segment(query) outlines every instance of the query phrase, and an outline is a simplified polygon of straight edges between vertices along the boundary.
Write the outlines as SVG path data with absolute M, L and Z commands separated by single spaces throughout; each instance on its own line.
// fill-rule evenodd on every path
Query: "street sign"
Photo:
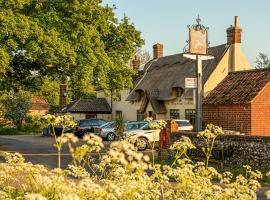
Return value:
M 194 88 L 192 89 L 197 88 L 197 78 L 185 78 L 185 88 Z

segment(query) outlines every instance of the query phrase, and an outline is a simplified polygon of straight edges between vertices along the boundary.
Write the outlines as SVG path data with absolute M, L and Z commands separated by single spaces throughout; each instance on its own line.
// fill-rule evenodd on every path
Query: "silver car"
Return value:
M 114 141 L 116 139 L 115 126 L 115 122 L 113 121 L 111 122 L 109 122 L 99 127 L 94 129 L 95 134 L 101 137 L 106 140 L 110 141 Z M 142 127 L 148 123 L 144 121 L 137 121 L 135 122 L 126 122 L 124 125 L 124 131 L 140 129 Z

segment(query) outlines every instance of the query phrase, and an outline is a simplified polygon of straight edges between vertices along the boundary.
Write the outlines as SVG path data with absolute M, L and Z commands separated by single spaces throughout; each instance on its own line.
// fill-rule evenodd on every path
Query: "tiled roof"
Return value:
M 63 108 L 61 111 L 61 112 L 82 113 L 88 113 L 99 114 L 97 113 L 104 114 L 109 114 L 111 113 L 111 109 L 110 106 L 105 98 L 81 98 Z
M 254 70 L 250 70 L 233 72 L 229 73 L 227 77 L 223 81 L 217 85 L 217 87 L 206 96 L 203 100 L 203 104 L 246 104 L 252 101 L 258 94 L 270 81 L 270 69 L 256 69 Z
M 32 96 L 31 102 L 31 106 L 30 110 L 49 110 L 50 107 L 48 102 L 41 96 L 34 96 L 33 98 Z

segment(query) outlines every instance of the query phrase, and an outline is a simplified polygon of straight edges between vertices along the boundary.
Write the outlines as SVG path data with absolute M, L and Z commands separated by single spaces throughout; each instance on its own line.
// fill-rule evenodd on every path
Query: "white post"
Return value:
M 198 132 L 202 131 L 202 61 L 198 55 L 196 57 L 197 80 L 196 99 L 196 131 Z
M 193 60 L 196 60 L 196 76 L 197 80 L 196 97 L 196 120 L 195 122 L 196 126 L 195 128 L 197 132 L 203 131 L 202 130 L 202 102 L 203 92 L 202 87 L 203 89 L 202 76 L 202 60 L 207 60 L 214 59 L 214 57 L 213 56 L 203 55 L 185 54 L 182 56 L 189 58 Z

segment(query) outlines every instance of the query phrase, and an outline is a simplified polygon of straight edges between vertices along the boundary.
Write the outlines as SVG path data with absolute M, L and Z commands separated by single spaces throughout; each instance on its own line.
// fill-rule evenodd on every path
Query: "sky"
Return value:
M 156 43 L 162 43 L 164 46 L 164 55 L 169 55 L 183 52 L 184 47 L 188 38 L 188 32 L 187 25 L 191 25 L 195 23 L 195 19 L 200 15 L 201 23 L 209 28 L 209 37 L 210 46 L 214 46 L 226 43 L 226 30 L 229 26 L 234 24 L 234 16 L 239 16 L 239 26 L 243 29 L 242 36 L 242 49 L 250 63 L 254 66 L 256 58 L 260 52 L 270 55 L 270 28 L 269 24 L 270 16 L 270 0 L 211 0 L 151 0 L 103 0 L 103 4 L 115 5 L 117 8 L 115 11 L 117 18 L 121 19 L 125 13 L 130 19 L 130 20 L 141 33 L 142 38 L 146 41 L 143 48 L 152 54 L 152 46 Z

